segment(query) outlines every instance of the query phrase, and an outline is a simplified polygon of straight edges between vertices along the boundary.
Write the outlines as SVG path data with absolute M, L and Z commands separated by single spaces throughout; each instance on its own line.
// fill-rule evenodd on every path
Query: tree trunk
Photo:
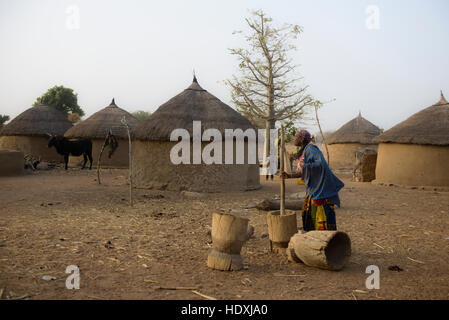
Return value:
M 284 146 L 285 148 L 284 141 L 284 129 L 282 125 L 281 126 L 281 133 L 280 131 L 281 136 L 281 140 L 280 142 L 281 148 L 280 153 L 281 151 L 280 158 L 280 169 L 281 175 L 280 194 L 280 215 L 285 215 L 285 180 L 282 174 L 284 171 Z
M 270 154 L 270 128 L 269 123 L 271 123 L 267 120 L 265 123 L 265 137 L 264 148 L 263 165 L 266 171 L 265 170 L 265 175 L 267 175 L 271 174 L 269 170 L 270 164 L 269 166 Z
M 270 129 L 275 129 L 275 121 L 270 119 L 265 121 L 265 141 L 264 148 L 263 165 L 265 169 L 266 167 L 265 175 L 273 175 L 277 173 L 275 172 L 271 172 L 269 163 L 270 163 L 271 149 L 271 138 Z M 267 115 L 269 118 L 273 116 L 273 110 L 269 108 L 267 112 Z
M 241 270 L 243 267 L 243 260 L 240 254 L 241 249 L 244 243 L 248 238 L 248 223 L 249 219 L 226 213 L 214 213 L 212 219 L 212 234 L 213 247 L 208 256 L 207 264 L 209 268 L 226 271 L 237 270 Z
M 349 237 L 346 233 L 338 231 L 312 231 L 304 233 L 298 231 L 291 239 L 288 248 L 294 252 L 290 252 L 293 261 L 301 260 L 306 265 L 328 270 L 341 270 L 348 261 L 351 254 L 351 242 Z

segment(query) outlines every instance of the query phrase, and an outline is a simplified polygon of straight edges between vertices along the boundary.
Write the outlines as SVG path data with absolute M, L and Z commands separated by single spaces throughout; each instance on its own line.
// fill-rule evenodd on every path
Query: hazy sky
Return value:
M 8 114 L 13 118 L 31 106 L 37 97 L 54 85 L 63 85 L 74 89 L 87 116 L 108 105 L 113 96 L 119 106 L 131 112 L 138 110 L 154 111 L 163 103 L 190 85 L 194 68 L 201 86 L 232 107 L 228 88 L 222 82 L 238 70 L 235 58 L 229 54 L 228 48 L 246 46 L 241 37 L 231 31 L 245 29 L 244 17 L 249 16 L 249 10 L 262 9 L 279 24 L 286 22 L 301 25 L 305 30 L 296 43 L 298 50 L 293 56 L 305 83 L 310 86 L 309 92 L 321 100 L 337 99 L 321 110 L 320 115 L 324 130 L 334 130 L 356 116 L 360 109 L 364 117 L 386 130 L 416 112 L 438 101 L 440 88 L 449 99 L 449 1 L 388 0 L 302 1 L 246 1 L 238 0 L 216 1 L 170 1 L 42 0 L 0 0 L 0 114 Z M 376 30 L 375 12 L 369 6 L 378 8 L 378 22 Z

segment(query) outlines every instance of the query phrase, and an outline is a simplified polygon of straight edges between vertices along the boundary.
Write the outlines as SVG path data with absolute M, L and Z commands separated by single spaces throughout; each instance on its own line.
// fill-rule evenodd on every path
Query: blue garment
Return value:
M 344 183 L 334 175 L 324 158 L 323 154 L 316 145 L 308 144 L 303 151 L 304 157 L 304 163 L 302 179 L 305 181 L 307 192 L 311 199 L 315 200 L 327 198 L 330 201 L 340 207 L 340 200 L 338 194 L 339 190 L 344 187 Z

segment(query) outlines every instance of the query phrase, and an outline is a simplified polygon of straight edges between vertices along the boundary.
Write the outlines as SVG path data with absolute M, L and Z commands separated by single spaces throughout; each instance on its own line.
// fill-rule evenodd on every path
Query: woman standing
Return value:
M 299 130 L 295 133 L 294 144 L 301 148 L 299 152 L 300 157 L 298 166 L 299 172 L 291 174 L 284 172 L 282 174 L 284 178 L 302 178 L 306 185 L 306 198 L 303 205 L 302 210 L 303 229 L 306 231 L 317 230 L 336 230 L 335 204 L 340 208 L 340 200 L 338 194 L 339 190 L 344 187 L 344 183 L 334 175 L 324 158 L 322 153 L 317 146 L 311 143 L 311 134 L 306 130 Z

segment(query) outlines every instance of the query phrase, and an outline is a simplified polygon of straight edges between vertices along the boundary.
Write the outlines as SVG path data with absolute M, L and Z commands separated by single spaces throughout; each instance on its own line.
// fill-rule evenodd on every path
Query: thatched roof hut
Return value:
M 373 139 L 377 136 L 382 133 L 381 129 L 366 119 L 362 117 L 360 111 L 358 116 L 353 119 L 345 124 L 327 138 L 327 143 L 330 144 L 354 143 L 363 144 L 371 144 Z
M 395 143 L 445 146 L 449 145 L 449 108 L 448 103 L 442 93 L 439 101 L 433 105 L 422 110 L 416 113 L 404 121 L 396 125 L 374 139 L 375 142 L 380 143 Z
M 169 141 L 171 132 L 175 129 L 182 128 L 187 129 L 192 137 L 193 132 L 192 125 L 194 120 L 201 121 L 202 131 L 210 128 L 217 129 L 224 135 L 224 129 L 240 129 L 245 130 L 249 128 L 255 129 L 247 118 L 245 118 L 236 111 L 202 88 L 198 83 L 196 77 L 194 77 L 192 84 L 186 89 L 162 105 L 147 119 L 133 130 L 133 138 L 142 141 Z
M 29 108 L 11 121 L 0 130 L 0 149 L 5 150 L 17 150 L 21 151 L 26 155 L 31 155 L 42 160 L 49 161 L 61 161 L 62 157 L 56 152 L 54 148 L 48 149 L 48 134 L 57 135 L 63 135 L 68 129 L 72 127 L 72 124 L 63 113 L 52 107 L 44 105 L 39 105 Z
M 422 110 L 375 138 L 375 142 L 380 143 L 376 169 L 376 181 L 403 185 L 422 186 L 449 186 L 449 104 L 441 91 L 440 101 Z
M 354 167 L 355 153 L 359 148 L 369 147 L 370 148 L 377 149 L 377 144 L 373 142 L 373 138 L 381 134 L 382 130 L 378 127 L 366 119 L 362 117 L 359 111 L 359 115 L 345 124 L 327 138 L 328 150 L 329 148 L 330 165 L 334 168 L 350 168 Z
M 115 99 L 112 99 L 110 105 L 95 113 L 93 115 L 79 123 L 66 132 L 64 136 L 68 138 L 79 138 L 100 139 L 104 139 L 109 129 L 111 129 L 115 137 L 121 139 L 128 139 L 126 128 L 121 124 L 121 121 L 124 116 L 132 128 L 139 122 L 134 116 L 125 110 L 119 107 L 115 103 Z
M 233 109 L 202 88 L 194 76 L 192 84 L 183 91 L 159 107 L 150 117 L 143 121 L 132 131 L 133 140 L 133 179 L 138 187 L 151 187 L 163 189 L 215 192 L 234 190 L 247 190 L 260 188 L 258 163 L 250 164 L 247 160 L 248 142 L 245 140 L 245 164 L 224 164 L 224 143 L 222 143 L 223 151 L 223 158 L 221 163 L 205 164 L 172 164 L 170 157 L 171 148 L 178 143 L 170 141 L 170 135 L 174 129 L 186 129 L 193 138 L 193 121 L 201 121 L 201 134 L 208 129 L 217 129 L 225 138 L 225 129 L 240 129 L 244 131 L 248 129 L 254 129 L 250 122 Z M 207 143 L 201 143 L 201 150 L 203 150 Z M 194 155 L 190 154 L 190 163 L 193 163 L 192 159 Z
M 37 136 L 48 137 L 48 133 L 55 135 L 63 135 L 68 129 L 72 127 L 72 124 L 63 113 L 52 107 L 44 105 L 39 105 L 30 108 L 20 114 L 11 121 L 0 130 L 0 136 Z
M 91 139 L 93 146 L 93 159 L 96 164 L 99 154 L 107 134 L 111 129 L 113 135 L 118 139 L 118 148 L 113 154 L 111 158 L 108 158 L 106 152 L 102 155 L 101 166 L 108 167 L 128 167 L 129 162 L 128 149 L 128 139 L 127 130 L 121 122 L 124 117 L 132 129 L 139 122 L 136 118 L 125 110 L 119 107 L 115 103 L 113 98 L 111 104 L 74 126 L 64 134 L 65 137 L 73 139 L 84 138 Z M 70 165 L 77 165 L 82 161 L 82 157 L 70 157 Z

